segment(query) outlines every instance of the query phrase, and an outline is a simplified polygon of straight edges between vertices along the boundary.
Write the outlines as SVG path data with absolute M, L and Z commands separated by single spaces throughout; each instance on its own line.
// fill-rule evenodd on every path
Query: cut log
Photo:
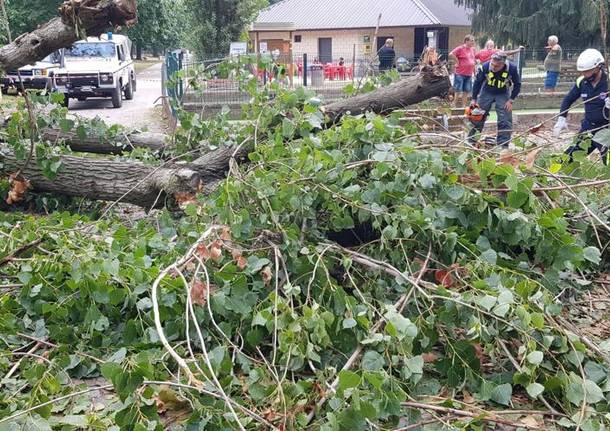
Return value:
M 244 146 L 237 151 L 231 147 L 225 147 L 210 152 L 190 163 L 176 163 L 159 168 L 138 162 L 73 156 L 60 156 L 61 164 L 57 176 L 51 180 L 44 175 L 43 171 L 35 162 L 29 163 L 21 174 L 29 181 L 32 192 L 47 192 L 77 197 L 83 197 L 95 200 L 118 201 L 134 204 L 145 208 L 162 207 L 167 203 L 167 199 L 192 196 L 199 192 L 210 193 L 227 172 L 231 158 L 238 160 L 245 158 L 249 149 Z M 0 145 L 0 174 L 8 174 L 18 171 L 23 164 L 6 145 Z
M 125 151 L 130 151 L 135 148 L 146 148 L 156 152 L 159 152 L 166 148 L 167 143 L 171 142 L 171 138 L 167 135 L 161 133 L 143 132 L 133 132 L 122 135 L 113 140 L 89 135 L 82 139 L 74 132 L 63 132 L 62 130 L 49 128 L 42 131 L 42 138 L 51 142 L 63 142 L 74 151 L 102 154 L 119 154 Z
M 193 195 L 201 189 L 203 180 L 200 174 L 186 165 L 171 166 L 159 168 L 138 162 L 70 156 L 61 156 L 61 166 L 56 177 L 51 180 L 44 175 L 42 169 L 34 162 L 29 164 L 21 174 L 29 181 L 33 192 L 47 192 L 96 200 L 117 201 L 134 204 L 146 208 L 165 206 L 165 199 L 178 194 Z M 0 171 L 7 173 L 18 171 L 24 161 L 17 160 L 12 152 L 5 146 L 0 146 Z
M 136 0 L 67 0 L 59 8 L 60 16 L 49 21 L 30 33 L 26 33 L 18 37 L 11 43 L 0 48 L 0 68 L 5 71 L 15 70 L 22 66 L 34 63 L 61 48 L 68 47 L 85 35 L 98 36 L 107 30 L 116 27 L 133 25 L 137 20 Z
M 434 97 L 447 95 L 451 86 L 448 71 L 444 65 L 425 67 L 422 72 L 414 76 L 405 78 L 398 82 L 371 92 L 337 101 L 324 106 L 323 111 L 328 117 L 330 122 L 335 123 L 345 114 L 358 115 L 368 111 L 380 114 L 386 112 L 398 109 L 421 102 Z

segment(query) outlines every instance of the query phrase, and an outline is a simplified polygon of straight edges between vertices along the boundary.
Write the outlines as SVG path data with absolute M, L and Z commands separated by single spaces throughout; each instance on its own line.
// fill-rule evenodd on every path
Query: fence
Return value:
M 376 55 L 364 53 L 355 46 L 351 49 L 340 51 L 333 51 L 332 55 L 321 59 L 315 54 L 296 51 L 289 55 L 254 54 L 229 57 L 218 55 L 209 55 L 196 61 L 174 54 L 166 55 L 164 75 L 167 99 L 173 101 L 174 106 L 179 104 L 196 107 L 207 106 L 239 105 L 250 101 L 250 96 L 243 86 L 248 79 L 255 78 L 256 85 L 261 88 L 269 82 L 278 82 L 284 86 L 294 88 L 303 87 L 312 88 L 322 97 L 327 100 L 333 100 L 344 96 L 346 87 L 351 84 L 357 86 L 365 76 L 379 73 L 379 59 Z M 535 85 L 542 84 L 545 73 L 543 64 L 547 51 L 543 49 L 525 49 L 511 57 L 519 66 L 523 78 Z M 419 57 L 402 53 L 398 51 L 396 55 L 396 67 L 401 74 L 415 73 L 419 68 Z M 563 80 L 571 81 L 575 73 L 575 61 L 581 50 L 563 49 Z M 185 77 L 178 80 L 172 79 L 180 69 Z M 447 51 L 440 51 L 440 60 L 446 60 L 448 55 Z
M 226 57 L 210 55 L 198 61 L 192 61 L 175 54 L 168 54 L 164 66 L 166 78 L 166 97 L 176 105 L 229 105 L 247 103 L 250 99 L 250 95 L 244 88 L 244 81 L 250 78 L 256 78 L 257 85 L 261 87 L 271 82 L 278 82 L 284 86 L 292 88 L 304 87 L 311 88 L 327 100 L 333 100 L 343 97 L 345 93 L 344 89 L 351 84 L 358 87 L 365 76 L 380 74 L 378 57 L 371 54 L 363 54 L 355 55 L 351 49 L 349 52 L 335 52 L 332 58 L 326 58 L 323 64 L 316 56 L 298 52 L 288 55 L 276 55 L 266 54 Z M 400 73 L 408 73 L 418 68 L 417 59 L 399 54 L 395 58 Z M 183 79 L 175 79 L 177 71 L 182 71 Z M 195 80 L 196 75 L 201 79 Z

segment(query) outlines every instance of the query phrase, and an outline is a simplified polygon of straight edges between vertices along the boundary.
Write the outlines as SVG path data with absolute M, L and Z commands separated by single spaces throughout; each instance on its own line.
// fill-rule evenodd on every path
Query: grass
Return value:
M 3 94 L 0 103 L 0 112 L 4 115 L 14 111 L 17 107 L 18 101 L 21 97 L 14 95 L 7 95 Z

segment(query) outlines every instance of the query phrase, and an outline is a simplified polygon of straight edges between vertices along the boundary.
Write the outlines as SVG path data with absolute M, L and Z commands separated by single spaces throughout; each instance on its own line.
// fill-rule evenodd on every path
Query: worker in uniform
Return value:
M 496 144 L 507 149 L 511 139 L 513 126 L 512 112 L 514 100 L 518 97 L 521 89 L 521 80 L 516 66 L 507 60 L 507 54 L 503 52 L 496 52 L 492 56 L 490 61 L 483 64 L 476 76 L 473 88 L 471 103 L 466 113 L 472 123 L 468 136 L 469 143 L 475 144 L 479 135 L 482 131 L 492 106 L 494 103 L 498 119 Z
M 562 131 L 567 128 L 567 116 L 570 108 L 579 98 L 584 102 L 585 114 L 579 133 L 573 145 L 564 152 L 570 156 L 570 162 L 575 152 L 585 150 L 580 146 L 587 138 L 591 138 L 591 143 L 587 149 L 587 154 L 591 154 L 596 149 L 601 153 L 603 163 L 608 165 L 608 148 L 605 144 L 595 141 L 595 134 L 608 126 L 610 117 L 610 99 L 608 95 L 608 77 L 603 55 L 597 49 L 587 49 L 580 54 L 577 60 L 577 69 L 581 74 L 570 91 L 564 98 L 560 110 L 560 114 L 553 130 L 554 137 L 559 137 Z

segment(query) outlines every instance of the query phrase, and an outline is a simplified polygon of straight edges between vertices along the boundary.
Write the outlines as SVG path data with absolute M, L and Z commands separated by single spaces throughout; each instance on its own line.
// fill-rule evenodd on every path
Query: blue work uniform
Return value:
M 507 60 L 505 65 L 499 72 L 494 72 L 490 70 L 490 62 L 484 63 L 478 72 L 476 76 L 473 88 L 472 98 L 477 100 L 479 107 L 486 112 L 480 122 L 473 122 L 473 126 L 469 132 L 468 139 L 470 143 L 476 143 L 476 135 L 482 132 L 492 106 L 494 103 L 498 119 L 498 123 L 497 144 L 507 148 L 512 136 L 513 123 L 512 112 L 505 109 L 505 105 L 508 100 L 514 101 L 519 94 L 521 89 L 521 80 L 516 66 Z
M 583 99 L 585 110 L 585 115 L 582 121 L 578 136 L 574 144 L 565 151 L 571 158 L 574 152 L 583 150 L 580 145 L 589 133 L 594 136 L 600 130 L 607 127 L 609 123 L 610 113 L 605 107 L 608 90 L 608 74 L 602 69 L 602 76 L 598 84 L 595 86 L 582 76 L 577 79 L 575 84 L 570 91 L 564 98 L 560 110 L 561 116 L 566 117 L 569 109 L 578 99 Z M 590 155 L 595 149 L 599 150 L 603 161 L 607 165 L 607 155 L 608 151 L 607 147 L 593 140 L 587 151 Z

